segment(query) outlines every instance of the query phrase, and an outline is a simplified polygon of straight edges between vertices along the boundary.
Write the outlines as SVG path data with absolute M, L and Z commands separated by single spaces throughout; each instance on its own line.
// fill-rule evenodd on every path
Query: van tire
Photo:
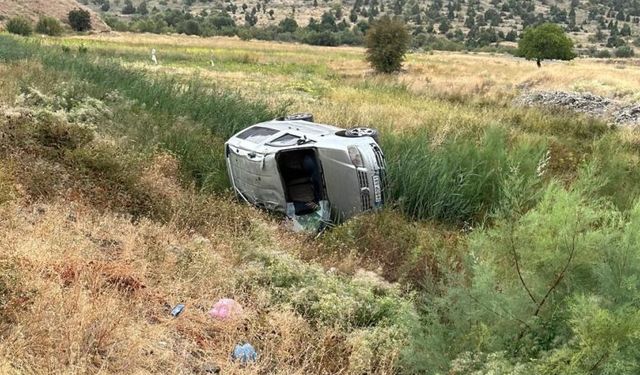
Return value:
M 341 131 L 337 132 L 336 135 L 341 136 L 352 138 L 367 137 L 371 137 L 378 143 L 379 135 L 377 130 L 373 128 L 365 127 L 354 127 Z
M 284 119 L 284 120 L 291 121 L 304 121 L 313 122 L 314 119 L 313 114 L 309 113 L 294 113 L 296 114 L 287 115 Z

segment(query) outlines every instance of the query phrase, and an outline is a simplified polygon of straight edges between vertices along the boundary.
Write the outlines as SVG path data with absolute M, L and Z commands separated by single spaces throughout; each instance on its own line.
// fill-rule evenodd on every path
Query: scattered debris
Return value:
M 183 303 L 177 305 L 172 309 L 171 314 L 174 318 L 179 316 L 184 309 L 185 308 L 185 304 L 181 304 Z
M 257 359 L 257 354 L 255 350 L 251 344 L 247 343 L 240 345 L 242 344 L 237 344 L 232 353 L 232 358 L 234 361 L 239 360 L 241 364 L 245 365 L 250 362 L 255 362 Z
M 242 306 L 239 303 L 232 299 L 227 298 L 223 298 L 214 304 L 213 308 L 209 311 L 209 315 L 213 318 L 222 320 L 230 318 L 237 318 L 241 316 L 243 312 Z
M 634 103 L 632 104 L 619 101 L 587 92 L 582 93 L 578 92 L 554 91 L 526 91 L 516 99 L 514 103 L 519 106 L 544 106 L 568 109 L 576 112 L 583 113 L 589 116 L 602 118 L 608 121 L 611 125 L 620 126 L 634 126 L 640 124 L 640 103 Z
M 220 367 L 215 364 L 211 363 L 206 363 L 201 366 L 199 374 L 219 374 L 221 370 Z

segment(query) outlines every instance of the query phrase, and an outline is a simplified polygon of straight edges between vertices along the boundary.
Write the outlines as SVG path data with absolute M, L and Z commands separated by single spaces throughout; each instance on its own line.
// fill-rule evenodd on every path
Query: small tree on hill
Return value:
M 383 16 L 372 24 L 365 37 L 366 53 L 366 59 L 373 67 L 377 72 L 388 73 L 399 71 L 410 43 L 410 36 L 404 23 L 399 19 L 392 19 L 387 16 Z
M 538 26 L 527 28 L 524 32 L 518 44 L 518 54 L 528 60 L 535 60 L 538 66 L 541 67 L 541 61 L 545 59 L 551 59 L 570 60 L 576 57 L 573 51 L 573 43 L 560 26 L 550 23 L 545 23 Z
M 79 31 L 86 31 L 92 28 L 91 22 L 91 18 L 90 14 L 87 10 L 81 9 L 73 9 L 68 14 L 68 20 L 70 25 L 74 30 Z
M 138 7 L 137 12 L 142 15 L 146 15 L 149 13 L 148 8 L 146 1 L 143 1 Z
M 124 5 L 124 6 L 121 11 L 121 12 L 123 15 L 127 15 L 134 14 L 136 11 L 136 9 L 131 0 L 125 0 Z
M 28 36 L 32 34 L 33 30 L 31 22 L 27 19 L 18 15 L 17 17 L 12 18 L 7 22 L 6 26 L 6 30 L 10 33 L 24 36 Z
M 288 18 L 285 18 L 281 21 L 280 22 L 278 26 L 278 30 L 281 32 L 287 32 L 291 33 L 295 32 L 298 28 L 298 25 L 294 18 L 286 17 Z

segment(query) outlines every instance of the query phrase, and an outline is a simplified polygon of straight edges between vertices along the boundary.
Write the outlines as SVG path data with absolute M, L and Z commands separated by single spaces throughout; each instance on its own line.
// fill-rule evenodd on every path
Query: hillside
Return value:
M 109 19 L 112 25 L 118 27 L 118 19 L 128 22 L 146 18 L 155 23 L 143 22 L 135 26 L 141 31 L 152 32 L 168 28 L 178 32 L 215 35 L 229 33 L 224 28 L 231 25 L 264 28 L 279 27 L 278 34 L 296 31 L 292 24 L 281 24 L 284 19 L 296 20 L 297 27 L 309 27 L 310 31 L 341 32 L 352 29 L 356 36 L 342 36 L 342 44 L 358 43 L 357 34 L 365 31 L 369 22 L 382 15 L 402 16 L 413 30 L 415 47 L 432 47 L 438 49 L 480 48 L 500 44 L 508 46 L 517 40 L 523 29 L 529 25 L 546 21 L 560 24 L 570 32 L 578 47 L 585 54 L 596 54 L 595 49 L 611 51 L 622 45 L 633 45 L 640 29 L 640 5 L 634 0 L 590 2 L 586 1 L 490 0 L 432 0 L 419 2 L 414 0 L 382 0 L 312 1 L 302 0 L 242 1 L 238 0 L 222 1 L 159 1 L 155 0 L 114 2 L 107 0 L 96 0 L 87 3 Z M 287 36 L 269 36 L 269 32 L 253 32 L 252 36 L 259 39 L 278 38 L 287 41 Z M 202 20 L 198 29 L 181 24 L 191 19 Z M 326 38 L 311 38 L 311 44 L 329 44 L 334 42 Z M 224 21 L 219 15 L 229 16 L 229 21 Z M 180 16 L 181 12 L 188 14 L 187 18 Z
M 0 24 L 12 17 L 17 16 L 23 16 L 35 21 L 42 15 L 46 15 L 55 17 L 66 23 L 68 12 L 76 8 L 81 8 L 90 10 L 91 14 L 91 20 L 94 31 L 101 32 L 110 31 L 110 27 L 105 24 L 100 16 L 88 7 L 80 4 L 74 0 L 57 0 L 53 1 L 47 0 L 8 0 L 0 2 Z

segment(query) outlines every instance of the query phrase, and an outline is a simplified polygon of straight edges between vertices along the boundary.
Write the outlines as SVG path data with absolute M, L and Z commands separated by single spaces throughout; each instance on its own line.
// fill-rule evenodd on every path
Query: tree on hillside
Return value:
M 143 1 L 139 6 L 137 10 L 139 14 L 143 15 L 147 15 L 149 13 L 148 8 L 146 1 Z
M 136 9 L 131 0 L 125 0 L 124 6 L 121 11 L 122 14 L 125 15 L 134 14 L 136 11 Z
M 534 27 L 530 27 L 525 30 L 518 44 L 518 54 L 528 60 L 535 60 L 538 66 L 541 67 L 541 61 L 545 59 L 551 59 L 570 60 L 576 57 L 573 51 L 573 43 L 560 26 L 550 23 L 545 23 Z
M 278 28 L 279 31 L 284 33 L 285 32 L 293 33 L 294 32 L 298 29 L 298 25 L 294 18 L 286 17 L 279 23 Z
M 377 72 L 388 73 L 399 71 L 410 43 L 410 36 L 403 21 L 397 18 L 393 19 L 387 16 L 383 16 L 372 24 L 367 33 L 365 38 L 366 52 L 366 59 L 374 68 Z
M 73 9 L 68 14 L 68 20 L 70 25 L 74 30 L 79 31 L 86 31 L 92 28 L 91 22 L 91 18 L 90 14 L 87 10 L 81 9 Z

